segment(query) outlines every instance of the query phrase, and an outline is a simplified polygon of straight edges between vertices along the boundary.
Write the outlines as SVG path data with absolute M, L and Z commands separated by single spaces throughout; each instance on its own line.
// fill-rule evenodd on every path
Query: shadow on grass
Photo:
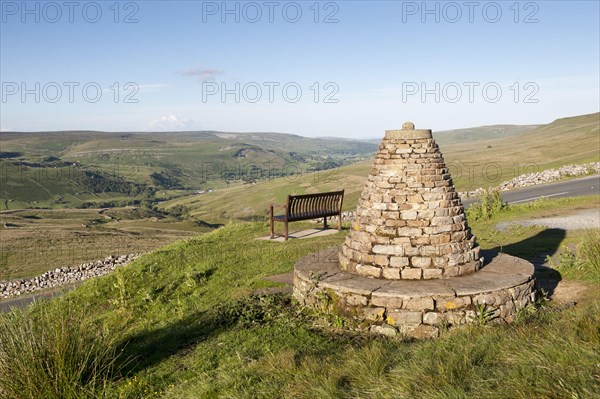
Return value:
M 551 257 L 556 254 L 566 236 L 566 230 L 554 228 L 550 228 L 542 231 L 533 236 L 518 242 L 504 246 L 498 246 L 492 249 L 493 252 L 501 252 L 528 260 L 535 266 L 535 272 L 534 276 L 538 287 L 543 289 L 551 297 L 556 287 L 562 278 L 560 273 L 556 270 L 550 267 L 544 265 L 546 258 Z
M 199 220 L 195 222 L 197 226 L 205 227 L 211 229 L 216 229 L 224 226 L 224 224 L 216 223 L 211 223 L 200 220 Z
M 158 364 L 173 355 L 184 356 L 194 349 L 198 344 L 235 328 L 245 328 L 252 326 L 260 325 L 269 321 L 274 313 L 289 308 L 291 299 L 289 295 L 275 294 L 273 295 L 253 295 L 243 298 L 231 303 L 224 303 L 214 307 L 209 310 L 197 312 L 158 328 L 151 328 L 121 342 L 117 347 L 122 352 L 120 369 L 120 375 L 124 376 L 137 373 Z
M 147 330 L 125 340 L 118 345 L 119 352 L 122 348 L 120 374 L 124 376 L 137 373 L 140 371 L 158 364 L 170 356 L 177 354 L 185 354 L 199 343 L 223 332 L 227 327 L 217 315 L 206 312 L 193 314 L 159 328 Z

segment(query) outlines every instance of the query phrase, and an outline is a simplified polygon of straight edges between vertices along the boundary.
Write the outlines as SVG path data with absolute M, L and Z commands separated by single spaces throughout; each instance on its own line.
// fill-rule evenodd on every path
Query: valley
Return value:
M 165 134 L 149 133 L 51 132 L 47 133 L 2 133 L 0 208 L 0 281 L 33 276 L 55 267 L 69 267 L 108 256 L 147 252 L 168 243 L 207 232 L 231 220 L 266 220 L 269 203 L 283 203 L 287 195 L 345 189 L 344 211 L 353 211 L 372 162 L 370 158 L 377 147 L 375 140 L 315 139 L 276 133 L 175 132 Z M 565 164 L 598 161 L 598 120 L 600 113 L 558 120 L 548 125 L 521 126 L 501 125 L 433 133 L 442 149 L 458 190 L 465 190 L 496 185 L 523 173 L 538 171 Z

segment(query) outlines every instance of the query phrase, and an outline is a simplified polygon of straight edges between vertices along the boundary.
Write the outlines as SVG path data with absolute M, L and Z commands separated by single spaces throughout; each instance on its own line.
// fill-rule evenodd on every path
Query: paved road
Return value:
M 0 312 L 8 312 L 12 308 L 22 308 L 37 300 L 49 299 L 53 297 L 58 296 L 75 288 L 79 283 L 74 284 L 55 288 L 44 292 L 32 293 L 11 298 L 0 301 Z
M 600 195 L 600 175 L 595 175 L 581 178 L 543 185 L 534 186 L 501 192 L 502 199 L 506 202 L 512 204 L 527 202 L 542 198 L 557 198 L 572 197 L 594 195 Z M 462 202 L 467 207 L 476 200 L 474 199 L 467 199 Z

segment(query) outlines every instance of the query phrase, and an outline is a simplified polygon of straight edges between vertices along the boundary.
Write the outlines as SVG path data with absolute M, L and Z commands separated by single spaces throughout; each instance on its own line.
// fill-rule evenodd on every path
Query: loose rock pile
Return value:
M 523 187 L 554 182 L 567 177 L 580 176 L 595 173 L 600 173 L 600 162 L 599 162 L 580 165 L 566 165 L 557 169 L 551 169 L 540 172 L 521 175 L 508 181 L 502 183 L 498 186 L 498 190 L 503 191 Z
M 486 190 L 481 187 L 475 190 L 462 192 L 458 192 L 459 196 L 461 199 L 470 198 L 476 198 L 482 195 Z
M 342 221 L 344 222 L 349 221 L 353 221 L 355 216 L 355 212 L 353 211 L 345 211 L 347 212 L 342 212 Z M 332 216 L 327 218 L 328 223 L 331 222 L 331 223 L 336 222 L 337 224 L 338 218 L 337 216 Z M 317 218 L 319 219 L 315 219 L 315 222 L 321 224 L 319 223 L 323 223 L 323 218 Z
M 40 290 L 74 283 L 107 274 L 114 270 L 117 267 L 123 266 L 136 259 L 141 255 L 137 254 L 130 254 L 128 255 L 116 256 L 112 255 L 102 260 L 85 263 L 75 267 L 63 267 L 48 271 L 39 276 L 28 279 L 19 279 L 6 282 L 0 282 L 0 298 L 9 298 Z

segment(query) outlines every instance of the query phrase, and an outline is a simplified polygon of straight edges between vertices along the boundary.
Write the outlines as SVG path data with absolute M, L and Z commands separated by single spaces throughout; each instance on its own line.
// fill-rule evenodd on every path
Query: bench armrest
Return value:
M 270 204 L 270 207 L 276 208 L 275 207 L 286 209 L 287 209 L 287 205 L 277 204 Z

